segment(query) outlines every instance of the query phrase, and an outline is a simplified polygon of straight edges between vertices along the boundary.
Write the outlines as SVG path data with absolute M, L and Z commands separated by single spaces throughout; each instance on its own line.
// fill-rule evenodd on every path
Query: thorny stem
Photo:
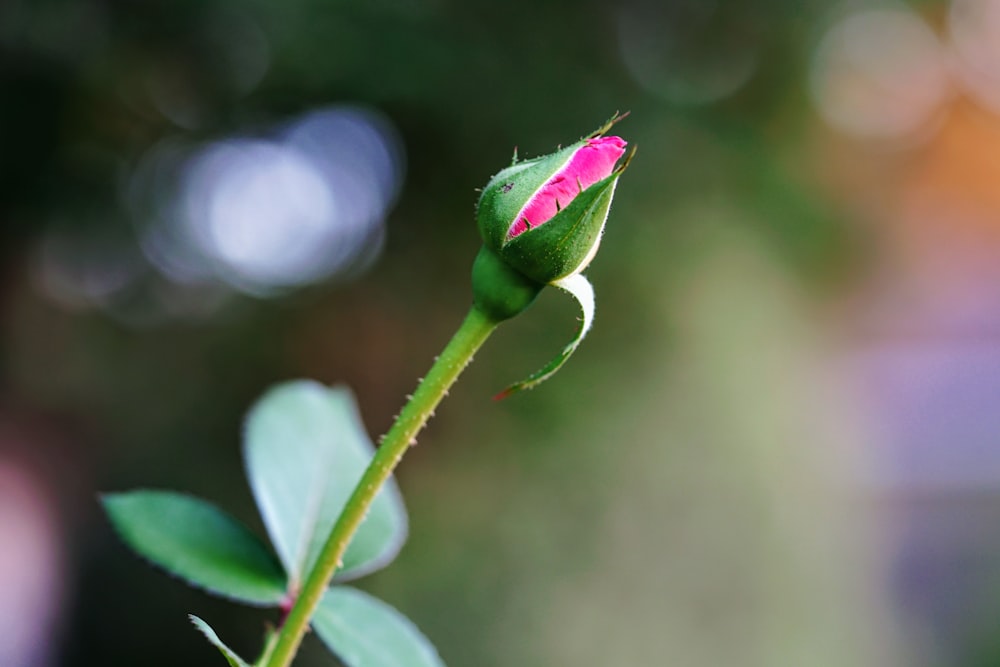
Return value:
M 474 306 L 422 381 L 389 430 L 354 490 L 326 541 L 313 568 L 306 577 L 295 602 L 278 632 L 276 641 L 263 667 L 288 667 L 292 662 L 313 615 L 332 579 L 352 538 L 364 519 L 376 496 L 445 395 L 480 347 L 498 325 Z

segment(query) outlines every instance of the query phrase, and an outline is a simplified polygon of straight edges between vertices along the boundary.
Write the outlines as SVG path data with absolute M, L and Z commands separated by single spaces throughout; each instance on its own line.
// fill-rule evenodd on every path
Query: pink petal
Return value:
M 581 191 L 606 178 L 611 174 L 619 158 L 624 154 L 626 142 L 618 136 L 610 136 L 589 139 L 573 155 L 566 165 L 550 178 L 529 200 L 516 218 L 508 233 L 508 238 L 512 238 L 551 219 L 561 208 L 565 208 Z

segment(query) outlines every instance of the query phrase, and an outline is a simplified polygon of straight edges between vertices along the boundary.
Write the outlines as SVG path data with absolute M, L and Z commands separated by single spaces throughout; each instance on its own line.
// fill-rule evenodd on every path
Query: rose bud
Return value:
M 553 373 L 569 355 L 589 328 L 593 312 L 593 293 L 589 283 L 581 274 L 593 258 L 599 246 L 618 179 L 626 167 L 631 156 L 619 165 L 619 161 L 625 152 L 626 142 L 618 136 L 603 136 L 621 117 L 616 116 L 596 132 L 567 147 L 549 155 L 519 162 L 515 159 L 511 166 L 497 173 L 484 188 L 477 207 L 477 222 L 484 244 L 473 267 L 473 287 L 475 304 L 485 314 L 498 322 L 518 314 L 531 304 L 544 285 L 553 284 L 572 293 L 580 302 L 584 312 L 584 325 L 576 340 L 551 364 L 528 380 L 511 388 L 508 392 L 536 384 Z
M 614 169 L 625 150 L 626 142 L 618 137 L 592 136 L 547 156 L 514 164 L 498 173 L 484 189 L 477 210 L 478 225 L 485 244 L 511 266 L 536 282 L 546 284 L 568 275 L 582 271 L 596 252 L 621 169 Z

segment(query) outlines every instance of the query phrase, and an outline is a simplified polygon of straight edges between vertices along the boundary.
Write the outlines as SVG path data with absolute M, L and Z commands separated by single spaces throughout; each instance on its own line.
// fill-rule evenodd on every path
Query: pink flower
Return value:
M 507 233 L 507 239 L 512 239 L 522 233 L 545 223 L 553 217 L 585 189 L 611 175 L 619 158 L 624 154 L 627 143 L 618 136 L 605 136 L 587 139 L 581 147 L 574 152 L 566 163 L 532 195 L 515 218 Z

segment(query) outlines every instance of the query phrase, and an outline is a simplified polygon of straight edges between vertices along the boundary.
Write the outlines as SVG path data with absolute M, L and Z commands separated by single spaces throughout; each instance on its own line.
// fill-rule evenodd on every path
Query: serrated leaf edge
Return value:
M 111 517 L 107 507 L 106 499 L 110 497 L 143 492 L 166 492 L 204 502 L 212 506 L 244 527 L 244 524 L 212 502 L 193 494 L 169 490 L 142 487 L 137 489 L 119 492 L 110 492 L 98 494 L 98 501 L 102 507 L 116 535 L 132 553 L 142 561 L 172 578 L 206 594 L 255 608 L 274 608 L 279 607 L 287 595 L 287 591 L 283 590 L 281 597 L 272 602 L 248 599 L 210 588 L 200 583 L 191 580 L 147 556 L 133 547 L 124 536 L 116 523 Z M 267 548 L 268 542 L 261 541 Z M 250 533 L 259 539 L 258 535 Z M 281 570 L 285 572 L 282 565 Z

